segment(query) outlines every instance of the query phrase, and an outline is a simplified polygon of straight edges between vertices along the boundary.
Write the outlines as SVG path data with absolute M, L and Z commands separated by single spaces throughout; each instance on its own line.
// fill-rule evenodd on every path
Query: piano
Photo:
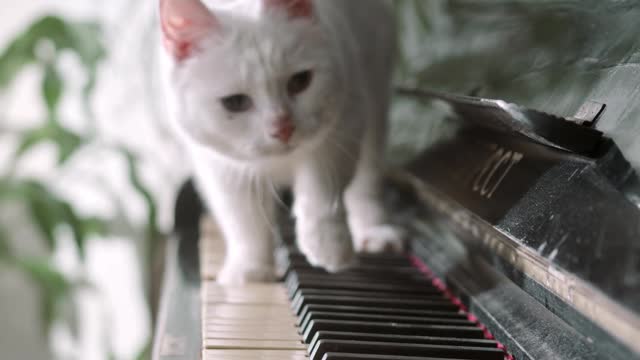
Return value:
M 640 185 L 636 171 L 640 166 L 640 88 L 638 24 L 640 5 L 636 0 L 398 1 L 394 3 L 402 20 L 398 80 L 396 129 L 413 140 L 393 143 L 385 199 L 397 222 L 410 236 L 409 251 L 403 255 L 361 256 L 358 267 L 334 276 L 309 267 L 295 248 L 290 218 L 283 212 L 280 223 L 282 277 L 279 283 L 227 288 L 214 283 L 223 251 L 219 233 L 207 220 L 193 187 L 186 183 L 175 203 L 175 229 L 168 243 L 153 351 L 153 360 L 234 359 L 328 360 L 499 359 L 640 359 Z
M 360 255 L 358 265 L 343 273 L 332 275 L 311 267 L 296 249 L 290 216 L 283 210 L 280 223 L 282 276 L 280 283 L 227 287 L 216 284 L 215 277 L 224 255 L 224 246 L 216 227 L 208 219 L 190 182 L 183 186 L 175 206 L 175 229 L 167 247 L 165 273 L 153 351 L 154 360 L 201 359 L 363 360 L 482 359 L 640 359 L 640 208 L 634 200 L 640 184 L 636 173 L 615 142 L 595 127 L 607 105 L 589 100 L 571 117 L 556 116 L 498 100 L 413 89 L 401 89 L 399 95 L 446 104 L 454 130 L 403 166 L 388 172 L 385 200 L 394 215 L 394 221 L 408 231 L 410 243 L 408 254 Z

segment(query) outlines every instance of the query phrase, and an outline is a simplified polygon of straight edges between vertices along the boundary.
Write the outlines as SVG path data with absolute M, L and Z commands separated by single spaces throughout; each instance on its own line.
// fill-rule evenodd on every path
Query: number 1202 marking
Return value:
M 473 191 L 478 193 L 483 197 L 490 200 L 500 186 L 512 168 L 524 158 L 522 153 L 512 151 L 499 147 L 497 147 L 491 157 L 487 160 L 479 174 L 476 177 L 473 183 Z

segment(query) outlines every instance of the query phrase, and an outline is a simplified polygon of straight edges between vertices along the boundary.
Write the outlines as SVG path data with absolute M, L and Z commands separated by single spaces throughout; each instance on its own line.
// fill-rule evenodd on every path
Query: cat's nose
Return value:
M 279 140 L 283 143 L 288 143 L 296 129 L 295 126 L 289 117 L 285 116 L 278 119 L 273 125 L 273 131 L 271 132 L 271 136 Z

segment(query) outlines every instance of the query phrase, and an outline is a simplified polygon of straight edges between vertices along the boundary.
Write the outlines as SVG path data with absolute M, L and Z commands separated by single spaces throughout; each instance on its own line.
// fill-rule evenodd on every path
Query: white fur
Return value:
M 174 128 L 184 144 L 193 163 L 195 176 L 206 201 L 216 217 L 226 239 L 228 254 L 219 281 L 229 283 L 272 280 L 274 276 L 274 212 L 277 205 L 276 188 L 290 185 L 294 189 L 298 245 L 311 263 L 331 271 L 337 271 L 349 265 L 353 258 L 352 234 L 356 250 L 375 251 L 402 247 L 401 234 L 389 225 L 379 201 L 381 165 L 384 150 L 395 34 L 395 26 L 389 4 L 379 0 L 315 0 L 314 19 L 289 19 L 284 11 L 265 9 L 262 0 L 211 0 L 204 2 L 218 21 L 218 28 L 200 42 L 199 50 L 185 61 L 176 62 L 166 54 L 165 72 Z M 269 137 L 269 127 L 276 115 L 290 111 L 297 129 L 287 146 Z M 230 114 L 220 105 L 219 98 L 237 93 L 250 94 L 255 102 L 255 109 L 245 114 Z M 295 99 L 288 98 L 285 82 L 293 73 L 312 68 L 315 75 L 309 88 Z

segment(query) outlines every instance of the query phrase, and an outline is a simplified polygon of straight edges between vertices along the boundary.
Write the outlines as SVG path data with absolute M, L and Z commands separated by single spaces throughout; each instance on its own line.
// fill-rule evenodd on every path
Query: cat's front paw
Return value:
M 374 254 L 381 253 L 400 253 L 404 251 L 406 246 L 406 233 L 401 229 L 392 225 L 383 224 L 370 227 L 358 234 L 354 240 L 354 244 L 357 252 Z
M 355 255 L 348 226 L 345 221 L 336 219 L 328 219 L 298 227 L 298 244 L 301 250 L 306 256 L 308 262 L 314 266 L 323 268 L 330 272 L 336 272 L 344 270 L 353 264 L 355 259 Z
M 219 284 L 228 285 L 240 285 L 250 283 L 272 282 L 276 280 L 276 272 L 274 266 L 269 265 L 251 264 L 245 264 L 229 263 L 224 265 L 218 274 L 216 280 Z

